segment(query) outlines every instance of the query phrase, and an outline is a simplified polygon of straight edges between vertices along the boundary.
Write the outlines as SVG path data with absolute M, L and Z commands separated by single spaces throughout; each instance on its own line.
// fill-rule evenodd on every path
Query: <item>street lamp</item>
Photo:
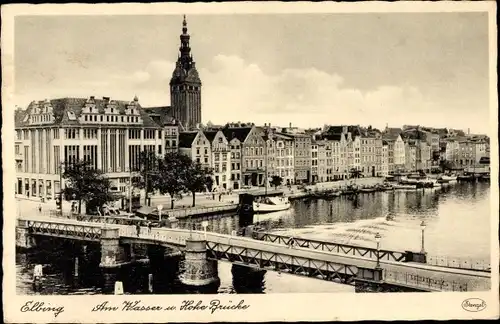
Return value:
M 164 207 L 160 204 L 161 205 L 157 205 L 157 206 L 159 221 L 161 224 L 161 212 L 163 208 Z
M 201 224 L 204 230 L 204 234 L 205 240 L 207 239 L 206 234 L 207 236 L 207 228 L 209 224 L 208 221 L 205 220 L 204 222 L 203 220 Z
M 424 233 L 426 226 L 426 224 L 424 220 L 423 219 L 420 225 L 421 231 L 421 253 L 424 254 L 425 254 L 424 241 Z
M 376 257 L 377 257 L 376 269 L 380 269 L 380 245 L 381 235 L 378 233 L 376 233 L 375 238 L 377 245 L 377 253 Z

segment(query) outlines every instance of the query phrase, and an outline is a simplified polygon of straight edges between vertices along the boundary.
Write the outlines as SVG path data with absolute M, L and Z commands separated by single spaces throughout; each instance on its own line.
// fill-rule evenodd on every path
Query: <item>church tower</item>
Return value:
M 180 46 L 178 59 L 170 81 L 170 89 L 172 113 L 173 117 L 180 121 L 185 129 L 190 129 L 194 128 L 201 123 L 201 81 L 199 76 L 192 56 L 189 42 L 190 36 L 187 31 L 187 25 L 186 18 L 184 15 L 182 33 L 180 36 L 181 45 Z

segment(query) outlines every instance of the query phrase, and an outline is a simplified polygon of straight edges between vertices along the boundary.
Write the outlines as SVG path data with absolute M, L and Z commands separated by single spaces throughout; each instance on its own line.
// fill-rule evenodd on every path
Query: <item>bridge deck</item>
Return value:
M 306 263 L 317 262 L 314 266 L 320 269 L 329 269 L 330 265 L 335 265 L 335 271 L 340 271 L 344 273 L 356 271 L 353 267 L 367 269 L 375 269 L 377 260 L 350 255 L 340 254 L 303 247 L 292 247 L 282 244 L 258 240 L 252 238 L 185 230 L 183 229 L 153 228 L 150 233 L 144 226 L 138 237 L 135 226 L 119 225 L 115 224 L 109 225 L 84 222 L 68 219 L 52 219 L 44 217 L 22 217 L 26 220 L 43 222 L 48 224 L 75 225 L 84 226 L 90 228 L 118 228 L 121 239 L 131 242 L 145 241 L 157 244 L 180 247 L 185 245 L 186 240 L 190 237 L 204 238 L 207 242 L 208 249 L 222 257 L 230 259 L 237 256 L 246 262 L 251 259 L 259 264 L 270 262 L 277 262 L 280 257 L 280 262 L 298 267 L 305 267 Z M 384 272 L 384 278 L 387 282 L 418 287 L 429 286 L 429 290 L 435 289 L 440 290 L 462 290 L 465 284 L 467 290 L 489 290 L 491 283 L 491 273 L 459 269 L 446 268 L 417 263 L 407 263 L 396 261 L 381 260 L 380 265 Z M 441 287 L 446 283 L 446 288 Z

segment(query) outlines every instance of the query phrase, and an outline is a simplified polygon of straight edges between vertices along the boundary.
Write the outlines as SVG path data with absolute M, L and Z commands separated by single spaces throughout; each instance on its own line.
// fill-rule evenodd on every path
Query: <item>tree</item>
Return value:
M 187 189 L 186 185 L 186 181 L 188 177 L 187 174 L 190 170 L 191 160 L 188 156 L 176 152 L 173 152 L 165 154 L 164 158 L 158 161 L 158 171 L 157 176 L 158 180 L 154 182 L 154 187 L 159 190 L 161 194 L 169 194 L 171 198 L 171 209 L 174 209 L 174 198 L 182 193 L 181 192 Z
M 64 163 L 64 170 L 62 176 L 66 181 L 66 185 L 62 192 L 66 197 L 72 197 L 79 202 L 78 207 L 78 213 L 81 213 L 81 205 L 82 201 L 86 203 L 87 212 L 92 211 L 111 201 L 115 201 L 118 197 L 114 194 L 110 192 L 111 182 L 108 177 L 107 179 L 101 170 L 94 168 L 91 161 L 83 161 L 69 162 Z
M 281 176 L 273 175 L 271 181 L 271 185 L 273 185 L 277 190 L 277 187 L 281 185 L 283 181 L 283 178 L 279 177 Z
M 195 193 L 208 189 L 209 181 L 206 179 L 211 179 L 213 172 L 208 168 L 203 167 L 199 162 L 190 161 L 191 162 L 186 173 L 186 181 L 185 185 L 187 190 L 189 190 L 192 194 L 192 207 L 195 207 Z M 212 184 L 213 186 L 213 179 Z
M 154 151 L 142 151 L 139 156 L 139 164 L 135 170 L 132 170 L 137 172 L 136 176 L 132 177 L 132 183 L 134 187 L 145 190 L 145 200 L 144 204 L 146 205 L 148 201 L 148 194 L 154 192 L 155 188 L 157 187 L 156 183 L 159 179 L 158 178 L 158 170 L 159 158 Z

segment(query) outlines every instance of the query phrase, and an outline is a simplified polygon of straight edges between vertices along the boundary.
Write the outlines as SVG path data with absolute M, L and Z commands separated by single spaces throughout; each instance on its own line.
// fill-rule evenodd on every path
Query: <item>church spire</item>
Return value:
M 191 67 L 192 62 L 192 58 L 190 54 L 191 50 L 189 42 L 190 40 L 190 36 L 188 33 L 186 17 L 184 14 L 183 18 L 182 29 L 182 33 L 180 36 L 181 45 L 179 49 L 180 53 L 180 55 L 179 60 L 185 70 L 189 70 Z

